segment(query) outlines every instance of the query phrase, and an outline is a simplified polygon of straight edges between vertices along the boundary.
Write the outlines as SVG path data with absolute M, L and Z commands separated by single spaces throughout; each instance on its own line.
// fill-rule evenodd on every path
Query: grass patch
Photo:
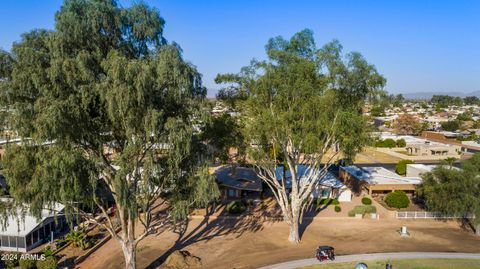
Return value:
M 468 259 L 406 259 L 402 260 L 384 260 L 362 261 L 367 264 L 369 269 L 384 269 L 387 262 L 391 262 L 393 269 L 450 269 L 459 268 L 480 269 L 480 260 Z M 349 269 L 353 268 L 359 262 L 350 262 L 348 263 L 326 264 L 322 264 L 305 267 L 300 268 L 302 269 Z
M 350 217 L 354 217 L 357 214 L 361 214 L 361 215 L 373 213 L 376 213 L 376 207 L 371 205 L 358 205 L 348 212 L 348 216 Z

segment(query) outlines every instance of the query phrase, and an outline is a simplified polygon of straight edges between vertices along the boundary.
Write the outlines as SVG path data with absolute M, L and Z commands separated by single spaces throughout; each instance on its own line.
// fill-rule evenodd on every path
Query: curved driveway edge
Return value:
M 337 255 L 335 261 L 330 261 L 321 263 L 315 258 L 296 260 L 262 267 L 258 269 L 291 269 L 313 265 L 337 263 L 363 261 L 373 260 L 404 259 L 426 259 L 433 258 L 456 259 L 480 259 L 480 254 L 472 253 L 465 253 L 443 252 L 400 252 L 396 253 L 379 253 L 365 254 L 343 255 Z

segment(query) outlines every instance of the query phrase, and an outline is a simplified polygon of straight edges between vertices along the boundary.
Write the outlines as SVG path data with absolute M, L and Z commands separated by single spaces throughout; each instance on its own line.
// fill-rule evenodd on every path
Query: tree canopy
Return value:
M 171 220 L 185 216 L 190 205 L 205 204 L 219 194 L 216 184 L 203 166 L 202 146 L 193 127 L 194 120 L 202 118 L 199 107 L 207 92 L 201 84 L 201 76 L 193 65 L 185 61 L 177 44 L 167 42 L 163 36 L 164 21 L 158 11 L 142 3 L 126 8 L 118 6 L 115 1 L 87 0 L 66 0 L 55 16 L 55 27 L 52 31 L 36 30 L 23 34 L 21 40 L 14 44 L 10 53 L 0 52 L 0 67 L 2 100 L 12 111 L 9 123 L 23 140 L 21 145 L 8 147 L 4 162 L 6 178 L 12 195 L 20 203 L 28 203 L 33 213 L 39 215 L 41 209 L 58 202 L 65 204 L 68 215 L 91 217 L 97 212 L 103 212 L 109 223 L 101 223 L 123 247 L 127 268 L 135 268 L 135 245 L 156 228 L 155 224 L 162 225 Z M 154 219 L 152 207 L 159 201 L 165 201 L 171 206 L 165 219 Z M 116 220 L 110 220 L 106 214 L 108 196 L 117 204 Z M 123 232 L 116 234 L 114 221 L 119 223 Z M 134 232 L 138 220 L 143 226 L 139 233 Z
M 462 216 L 469 215 L 480 216 L 480 154 L 476 153 L 473 157 L 465 161 L 461 165 L 461 169 L 456 169 L 450 164 L 441 165 L 436 167 L 432 172 L 423 174 L 423 181 L 418 193 L 424 198 L 426 206 L 429 210 L 439 212 L 449 216 Z M 479 217 L 473 219 L 476 229 L 477 234 L 480 234 Z
M 242 68 L 238 74 L 225 74 L 217 76 L 217 82 L 228 83 L 227 89 L 231 92 L 230 96 L 241 96 L 245 103 L 245 124 L 247 139 L 253 146 L 249 148 L 249 152 L 255 163 L 260 177 L 269 185 L 281 207 L 285 219 L 291 228 L 290 240 L 298 243 L 298 223 L 305 208 L 309 203 L 308 199 L 313 189 L 320 183 L 318 179 L 323 177 L 332 161 L 340 150 L 351 159 L 369 139 L 367 132 L 367 121 L 360 112 L 369 95 L 382 90 L 386 80 L 376 71 L 374 66 L 368 63 L 360 53 L 354 52 L 344 55 L 340 43 L 335 40 L 318 49 L 315 43 L 312 31 L 307 29 L 297 33 L 287 40 L 282 37 L 271 38 L 266 45 L 267 60 L 261 61 L 253 60 L 249 66 Z M 283 177 L 277 173 L 278 166 L 283 168 Z M 303 174 L 301 166 L 312 172 Z M 291 177 L 286 179 L 286 170 L 290 171 Z

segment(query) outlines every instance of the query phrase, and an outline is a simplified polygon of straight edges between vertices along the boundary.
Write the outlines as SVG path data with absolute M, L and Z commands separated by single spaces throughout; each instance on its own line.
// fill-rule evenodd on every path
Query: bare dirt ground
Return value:
M 137 256 L 138 268 L 157 268 L 173 249 L 185 249 L 202 259 L 202 268 L 255 268 L 271 264 L 297 259 L 313 257 L 315 249 L 318 245 L 323 244 L 333 245 L 339 255 L 356 253 L 433 251 L 440 252 L 480 252 L 480 238 L 475 236 L 471 231 L 465 228 L 461 228 L 459 223 L 455 221 L 417 220 L 399 220 L 395 219 L 373 220 L 314 219 L 304 221 L 302 226 L 305 227 L 302 237 L 302 242 L 298 245 L 292 245 L 287 241 L 288 229 L 287 225 L 282 222 L 265 222 L 257 218 L 243 218 L 236 220 L 219 218 L 208 221 L 201 219 L 192 219 L 186 233 L 180 236 L 172 232 L 165 232 L 159 235 L 152 235 L 140 243 Z M 81 269 L 98 268 L 106 269 L 113 268 L 123 268 L 123 258 L 120 248 L 114 240 L 110 240 L 85 261 L 76 267 Z M 411 235 L 407 238 L 401 238 L 396 231 L 403 225 L 407 226 Z
M 356 158 L 355 159 L 355 163 L 366 163 L 364 164 L 373 163 L 396 163 L 400 160 L 402 159 L 397 156 L 393 156 L 389 154 L 380 151 L 375 148 L 371 147 L 366 147 L 361 153 L 357 154 Z

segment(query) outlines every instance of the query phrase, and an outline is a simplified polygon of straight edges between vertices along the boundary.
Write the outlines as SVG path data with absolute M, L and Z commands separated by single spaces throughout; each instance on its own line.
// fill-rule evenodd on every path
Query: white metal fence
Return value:
M 465 216 L 461 216 L 447 215 L 435 212 L 414 211 L 408 211 L 404 212 L 396 212 L 396 218 L 399 219 L 448 219 L 469 218 L 474 218 L 474 216 L 470 214 Z

